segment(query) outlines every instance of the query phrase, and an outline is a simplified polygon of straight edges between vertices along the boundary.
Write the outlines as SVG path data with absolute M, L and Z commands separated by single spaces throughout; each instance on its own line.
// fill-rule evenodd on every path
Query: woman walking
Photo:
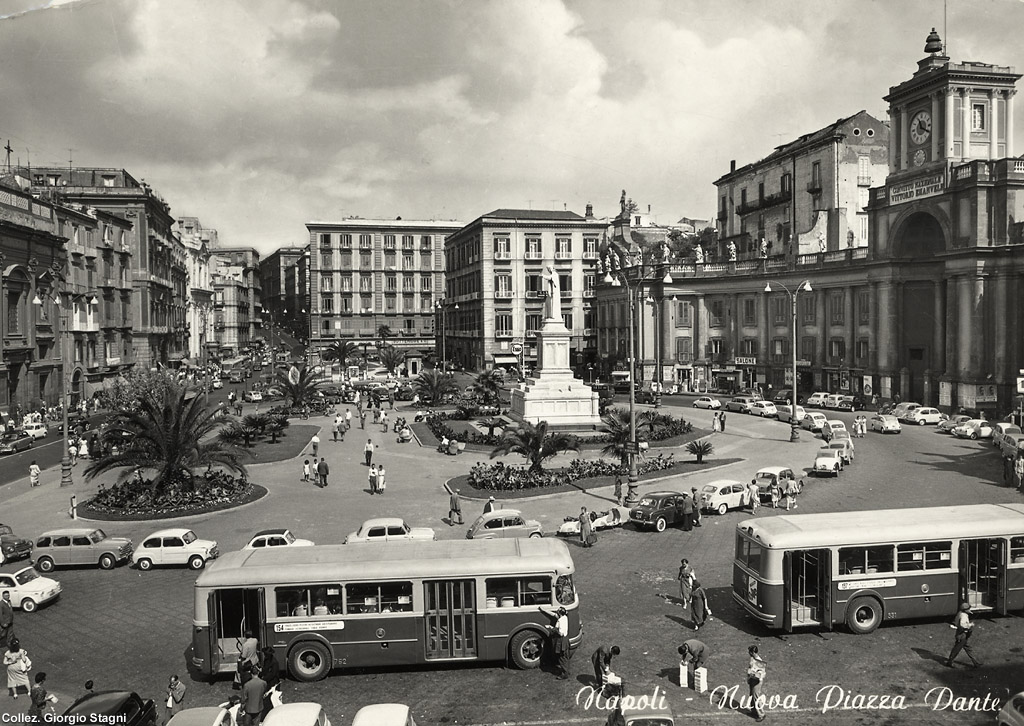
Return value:
M 29 693 L 29 683 L 28 674 L 32 665 L 27 653 L 20 646 L 18 638 L 13 638 L 10 642 L 8 649 L 4 656 L 4 664 L 7 668 L 7 685 L 10 696 L 16 699 L 21 691 Z
M 585 507 L 581 507 L 581 512 L 579 517 L 580 533 L 580 540 L 583 547 L 590 547 L 595 543 L 597 538 L 593 531 L 589 513 Z
M 35 675 L 34 680 L 35 684 L 30 693 L 31 704 L 27 714 L 32 718 L 32 723 L 43 722 L 44 718 L 44 711 L 49 705 L 52 712 L 52 705 L 58 701 L 57 697 L 48 693 L 45 687 L 46 678 L 47 676 L 45 672 L 40 672 Z
M 720 419 L 720 415 L 718 412 L 714 412 L 712 420 L 712 432 L 719 432 L 721 429 Z
M 29 469 L 30 485 L 32 487 L 38 487 L 40 484 L 41 469 L 35 460 L 33 460 L 30 465 Z
M 383 496 L 386 486 L 386 473 L 384 465 L 382 464 L 378 466 L 377 473 L 377 493 Z
M 693 584 L 695 581 L 695 571 L 690 565 L 687 559 L 683 558 L 681 562 L 677 578 L 680 584 L 680 594 L 681 604 L 684 610 L 690 609 L 691 598 L 693 591 Z

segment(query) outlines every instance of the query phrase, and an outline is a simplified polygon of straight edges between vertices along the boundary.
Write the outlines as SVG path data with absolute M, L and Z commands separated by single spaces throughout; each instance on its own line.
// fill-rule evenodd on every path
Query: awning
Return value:
M 492 354 L 494 364 L 497 365 L 518 364 L 519 360 L 518 356 L 507 354 Z

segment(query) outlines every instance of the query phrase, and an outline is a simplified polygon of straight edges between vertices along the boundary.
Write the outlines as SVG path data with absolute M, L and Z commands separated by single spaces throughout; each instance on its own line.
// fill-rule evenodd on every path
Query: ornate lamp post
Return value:
M 54 281 L 55 296 L 51 298 L 58 307 L 61 332 L 62 364 L 62 427 L 63 431 L 62 442 L 61 476 L 60 487 L 73 486 L 72 467 L 69 450 L 70 367 L 73 360 L 69 343 L 70 335 L 65 297 L 67 293 L 67 278 L 64 273 L 64 266 L 54 261 L 49 270 Z M 37 294 L 32 301 L 40 307 L 40 314 L 43 309 L 44 301 Z
M 635 361 L 636 354 L 634 338 L 635 318 L 635 308 L 639 301 L 639 295 L 645 282 L 653 282 L 662 272 L 664 267 L 664 273 L 660 280 L 662 284 L 671 284 L 673 280 L 665 265 L 660 265 L 649 273 L 631 280 L 628 273 L 630 268 L 607 272 L 603 282 L 614 287 L 625 286 L 626 290 L 628 317 L 629 369 L 630 374 L 629 393 L 629 466 L 627 495 L 624 501 L 625 505 L 637 502 L 637 483 L 638 479 L 637 466 L 638 443 L 636 437 L 635 385 L 636 372 Z
M 782 283 L 776 282 L 775 284 L 782 288 L 791 298 L 792 370 L 792 393 L 790 422 L 791 426 L 790 442 L 798 442 L 800 437 L 799 430 L 799 425 L 796 419 L 796 408 L 798 404 L 797 355 L 797 297 L 800 291 L 812 292 L 810 281 L 805 279 L 792 291 Z M 767 293 L 772 293 L 770 281 L 763 290 Z

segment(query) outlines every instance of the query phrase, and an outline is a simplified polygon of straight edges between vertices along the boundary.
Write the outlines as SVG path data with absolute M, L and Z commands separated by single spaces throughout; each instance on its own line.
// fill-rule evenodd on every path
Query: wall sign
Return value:
M 890 185 L 888 189 L 888 197 L 890 206 L 936 195 L 942 193 L 945 187 L 945 173 L 937 173 L 902 183 Z

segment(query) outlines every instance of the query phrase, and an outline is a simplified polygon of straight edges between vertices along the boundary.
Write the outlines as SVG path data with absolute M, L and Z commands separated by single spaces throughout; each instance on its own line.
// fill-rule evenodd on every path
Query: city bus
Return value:
M 1024 608 L 1024 504 L 1013 503 L 788 515 L 745 520 L 737 524 L 732 595 L 746 612 L 770 628 L 791 631 L 806 626 L 830 629 L 844 622 L 853 633 L 872 633 L 883 621 L 952 616 L 962 602 L 969 602 L 975 612 L 1001 614 Z
M 272 548 L 226 553 L 208 567 L 195 582 L 192 663 L 204 675 L 234 672 L 242 634 L 250 629 L 263 647 L 269 644 L 294 678 L 306 682 L 325 678 L 332 668 L 387 666 L 466 661 L 507 661 L 522 669 L 537 668 L 547 648 L 547 637 L 554 618 L 547 613 L 565 607 L 569 622 L 570 647 L 576 648 L 583 639 L 578 600 L 573 582 L 574 564 L 565 543 L 554 539 L 512 539 L 397 542 L 359 546 L 341 545 Z

